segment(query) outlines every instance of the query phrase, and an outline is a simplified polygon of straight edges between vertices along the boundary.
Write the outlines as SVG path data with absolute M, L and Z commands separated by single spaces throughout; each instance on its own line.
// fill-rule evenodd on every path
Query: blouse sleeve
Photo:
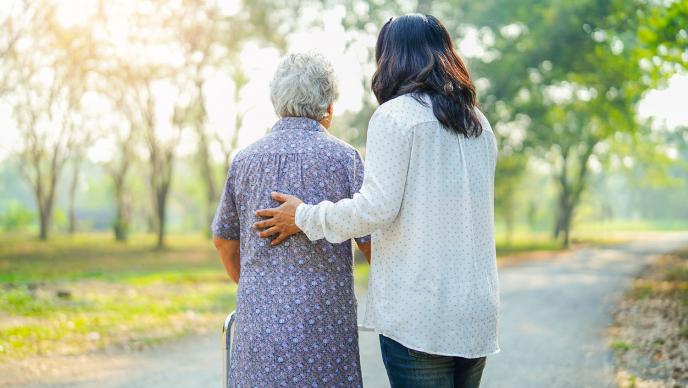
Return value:
M 213 235 L 228 240 L 240 240 L 240 229 L 238 209 L 236 205 L 234 187 L 235 187 L 236 171 L 238 167 L 238 162 L 233 162 L 229 170 L 228 175 L 211 227 Z
M 296 211 L 296 223 L 311 241 L 324 238 L 333 243 L 340 243 L 354 237 L 365 236 L 391 223 L 397 216 L 402 202 L 411 153 L 411 132 L 401 126 L 389 115 L 378 109 L 371 119 L 367 136 L 365 172 L 361 189 L 349 199 L 343 199 L 335 203 L 324 201 L 316 205 L 301 204 Z
M 353 177 L 351 190 L 350 197 L 352 197 L 355 193 L 359 192 L 362 186 L 364 178 L 364 168 L 362 159 L 358 151 L 354 151 L 354 158 L 352 175 Z M 356 242 L 360 244 L 370 242 L 372 236 L 368 235 L 367 236 L 355 238 Z

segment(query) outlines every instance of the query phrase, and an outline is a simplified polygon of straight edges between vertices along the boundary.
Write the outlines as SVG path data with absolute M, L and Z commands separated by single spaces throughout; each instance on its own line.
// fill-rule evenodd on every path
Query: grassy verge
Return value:
M 496 237 L 496 249 L 498 258 L 503 258 L 516 255 L 535 253 L 542 253 L 546 252 L 550 253 L 559 252 L 564 250 L 560 242 L 552 239 L 550 233 L 540 232 L 516 232 L 508 240 L 504 233 L 498 233 Z M 617 244 L 623 241 L 623 237 L 616 235 L 611 235 L 605 236 L 588 233 L 579 233 L 572 238 L 571 243 L 571 247 L 590 245 L 604 245 Z
M 496 245 L 497 254 L 498 258 L 519 254 L 540 251 L 549 251 L 553 252 L 563 250 L 560 242 L 551 239 L 543 236 L 532 236 L 518 235 L 510 240 L 503 238 L 497 238 Z
M 11 359 L 15 360 L 38 355 L 54 355 L 77 354 L 105 348 L 137 349 L 166 340 L 193 333 L 217 331 L 227 313 L 234 308 L 236 287 L 226 276 L 210 241 L 194 236 L 170 236 L 168 248 L 154 251 L 154 236 L 135 236 L 125 244 L 113 242 L 110 235 L 88 234 L 71 237 L 58 236 L 46 243 L 22 236 L 0 236 L 0 361 Z M 356 266 L 357 288 L 366 288 L 368 265 Z
M 650 266 L 635 280 L 631 289 L 622 302 L 616 317 L 616 326 L 613 331 L 611 347 L 614 351 L 617 371 L 617 382 L 621 388 L 662 387 L 684 387 L 688 385 L 688 248 L 662 257 Z
M 234 307 L 235 286 L 228 281 L 209 243 L 203 239 L 177 236 L 171 239 L 170 247 L 161 251 L 151 249 L 153 239 L 149 236 L 137 237 L 125 244 L 114 243 L 108 235 L 84 235 L 75 237 L 58 237 L 48 243 L 17 238 L 3 240 L 0 246 L 0 359 L 18 359 L 34 355 L 77 354 L 110 346 L 137 348 L 190 333 L 216 329 L 226 313 Z

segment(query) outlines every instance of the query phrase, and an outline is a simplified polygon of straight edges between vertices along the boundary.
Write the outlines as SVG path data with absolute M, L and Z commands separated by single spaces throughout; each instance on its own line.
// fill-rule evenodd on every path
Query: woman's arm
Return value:
M 371 119 L 369 126 L 366 150 L 365 175 L 361 190 L 350 199 L 343 199 L 335 203 L 324 201 L 316 205 L 307 205 L 293 196 L 273 192 L 273 198 L 283 204 L 277 208 L 260 210 L 255 213 L 259 216 L 271 218 L 253 224 L 255 229 L 267 229 L 260 233 L 261 238 L 276 235 L 272 242 L 273 245 L 279 244 L 290 235 L 303 231 L 311 241 L 324 238 L 333 243 L 340 243 L 354 237 L 364 236 L 391 223 L 397 217 L 403 198 L 411 152 L 411 131 L 397 124 L 393 117 L 378 110 Z
M 217 250 L 223 265 L 228 275 L 234 282 L 238 283 L 240 278 L 240 240 L 226 240 L 217 236 L 213 236 L 213 242 Z
M 237 169 L 239 168 L 239 161 L 235 161 L 229 169 L 228 174 L 222 194 L 211 226 L 213 237 L 213 242 L 219 254 L 224 267 L 229 277 L 237 283 L 239 282 L 240 272 L 240 220 L 235 198 L 234 188 Z

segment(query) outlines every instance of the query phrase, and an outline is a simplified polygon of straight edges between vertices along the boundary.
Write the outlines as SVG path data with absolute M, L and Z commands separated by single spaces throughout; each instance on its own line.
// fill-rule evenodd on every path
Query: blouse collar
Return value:
M 316 131 L 321 132 L 325 129 L 320 125 L 320 123 L 312 119 L 304 117 L 283 117 L 272 127 L 272 131 L 289 130 L 295 130 Z

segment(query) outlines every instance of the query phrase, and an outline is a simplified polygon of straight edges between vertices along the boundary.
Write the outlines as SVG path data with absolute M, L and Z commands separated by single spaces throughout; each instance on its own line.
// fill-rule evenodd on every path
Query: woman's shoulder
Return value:
M 403 127 L 410 127 L 422 122 L 437 121 L 432 111 L 432 106 L 430 100 L 424 95 L 405 94 L 389 100 L 380 105 L 374 113 L 373 118 L 382 118 L 386 120 L 390 120 Z
M 375 113 L 392 114 L 397 114 L 401 111 L 410 109 L 413 110 L 426 110 L 431 107 L 429 99 L 426 95 L 420 94 L 413 94 L 409 93 L 398 96 L 387 101 L 382 104 L 377 108 Z
M 494 137 L 494 133 L 490 123 L 489 121 L 481 109 L 476 106 L 474 109 L 476 115 L 481 124 L 483 132 L 488 133 L 493 137 Z
M 355 159 L 359 155 L 359 151 L 352 145 L 341 139 L 329 133 L 327 133 L 322 140 L 326 142 L 329 150 L 329 156 L 333 159 L 345 164 L 349 164 L 354 163 Z
M 325 137 L 325 141 L 331 145 L 334 150 L 341 151 L 345 153 L 357 152 L 356 148 L 352 145 L 338 137 L 328 132 Z

